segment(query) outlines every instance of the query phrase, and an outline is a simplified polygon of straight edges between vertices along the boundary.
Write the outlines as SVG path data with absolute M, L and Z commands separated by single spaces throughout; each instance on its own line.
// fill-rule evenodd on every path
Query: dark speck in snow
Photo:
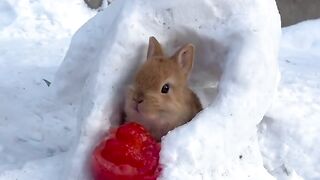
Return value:
M 27 142 L 27 140 L 19 137 L 15 139 L 17 140 L 15 141 L 23 143 Z
M 65 126 L 64 125 L 64 130 L 68 132 L 72 130 L 68 127 L 66 126 Z
M 45 79 L 42 79 L 46 84 L 48 87 L 51 85 L 51 82 Z

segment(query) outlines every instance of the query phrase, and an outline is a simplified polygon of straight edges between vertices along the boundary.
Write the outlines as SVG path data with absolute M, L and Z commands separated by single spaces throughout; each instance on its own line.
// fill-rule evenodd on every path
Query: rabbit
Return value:
M 124 106 L 125 122 L 137 122 L 145 127 L 157 141 L 160 141 L 162 137 L 175 128 L 188 122 L 200 111 L 202 110 L 202 106 L 198 97 L 188 86 L 188 80 L 193 66 L 194 56 L 194 46 L 191 44 L 187 44 L 170 57 L 166 57 L 163 53 L 161 46 L 155 37 L 150 37 L 149 42 L 146 62 L 138 70 L 132 83 L 127 90 Z

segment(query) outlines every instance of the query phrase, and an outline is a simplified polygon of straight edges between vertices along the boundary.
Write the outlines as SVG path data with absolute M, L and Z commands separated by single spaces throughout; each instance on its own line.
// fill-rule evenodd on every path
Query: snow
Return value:
M 274 2 L 270 1 L 247 1 L 237 2 L 232 0 L 208 1 L 195 1 L 189 0 L 152 2 L 145 0 L 131 1 L 115 1 L 107 10 L 100 13 L 92 19 L 75 34 L 69 50 L 58 72 L 53 86 L 57 91 L 58 98 L 63 99 L 66 103 L 79 104 L 78 124 L 79 128 L 75 147 L 69 151 L 72 159 L 66 170 L 68 179 L 88 179 L 88 158 L 92 149 L 113 122 L 119 121 L 119 111 L 125 88 L 137 66 L 145 59 L 146 41 L 152 35 L 158 38 L 164 45 L 165 49 L 175 49 L 188 42 L 192 42 L 197 48 L 196 64 L 191 84 L 203 98 L 208 100 L 208 106 L 190 123 L 172 132 L 162 142 L 161 162 L 164 166 L 162 179 L 208 179 L 215 178 L 266 179 L 271 178 L 263 166 L 262 159 L 259 153 L 256 131 L 256 127 L 271 104 L 278 82 L 278 67 L 277 62 L 280 31 L 280 24 L 279 15 Z M 210 87 L 219 81 L 218 92 L 216 97 L 205 94 L 203 90 L 215 92 L 217 87 Z M 245 158 L 238 158 L 242 153 Z
M 63 106 L 50 95 L 51 88 L 48 87 L 43 79 L 52 82 L 55 74 L 68 48 L 73 33 L 84 23 L 96 13 L 86 8 L 85 3 L 81 4 L 76 0 L 65 2 L 61 0 L 57 1 L 50 1 L 40 0 L 36 1 L 22 0 L 0 0 L 0 7 L 0 83 L 0 174 L 0 179 L 35 179 L 46 179 L 46 173 L 55 166 L 48 164 L 48 171 L 44 170 L 41 174 L 30 167 L 46 167 L 41 162 L 47 161 L 52 162 L 43 158 L 53 157 L 67 151 L 75 136 L 75 130 L 76 120 L 74 116 L 75 107 L 69 106 Z M 72 7 L 73 11 L 69 11 L 68 5 Z M 38 164 L 33 166 L 27 164 Z
M 277 96 L 272 106 L 268 111 L 259 128 L 261 150 L 264 157 L 265 164 L 271 173 L 286 177 L 286 174 L 296 173 L 304 179 L 313 180 L 320 178 L 320 138 L 319 134 L 320 130 L 320 64 L 319 60 L 320 58 L 320 34 L 318 30 L 320 27 L 320 20 L 304 22 L 294 26 L 283 29 L 283 35 L 281 43 L 280 58 L 280 68 L 282 75 L 282 79 L 279 86 Z
M 200 1 L 184 0 L 155 2 L 146 0 L 116 1 L 95 16 L 96 12 L 88 9 L 84 3 L 74 0 L 65 1 L 33 0 L 5 0 L 0 2 L 0 79 L 0 98 L 2 102 L 0 108 L 0 180 L 23 179 L 47 180 L 64 179 L 88 179 L 87 160 L 90 151 L 111 125 L 119 120 L 118 114 L 124 89 L 136 67 L 144 60 L 148 36 L 155 35 L 170 53 L 187 41 L 196 44 L 196 64 L 191 83 L 206 107 L 192 122 L 173 131 L 163 139 L 161 158 L 164 168 L 163 179 L 320 179 L 320 163 L 319 146 L 320 138 L 320 87 L 319 60 L 320 36 L 319 32 L 320 20 L 306 22 L 284 29 L 280 45 L 279 68 L 281 72 L 281 81 L 278 75 L 278 46 L 280 31 L 280 24 L 275 2 L 266 0 L 244 0 L 240 2 L 231 0 Z M 53 82 L 49 88 L 43 79 Z M 69 48 L 70 38 L 76 31 Z

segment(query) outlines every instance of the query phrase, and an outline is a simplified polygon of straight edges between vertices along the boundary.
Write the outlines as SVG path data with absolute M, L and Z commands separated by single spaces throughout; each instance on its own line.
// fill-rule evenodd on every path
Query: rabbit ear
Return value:
M 176 53 L 174 56 L 175 62 L 176 60 L 178 64 L 184 73 L 187 75 L 189 74 L 193 66 L 194 57 L 194 53 L 195 49 L 193 44 L 187 44 L 184 46 L 178 51 Z
M 156 38 L 152 36 L 152 37 L 149 38 L 149 44 L 147 56 L 147 59 L 149 59 L 154 56 L 162 56 L 163 54 L 162 49 L 160 44 L 156 39 Z

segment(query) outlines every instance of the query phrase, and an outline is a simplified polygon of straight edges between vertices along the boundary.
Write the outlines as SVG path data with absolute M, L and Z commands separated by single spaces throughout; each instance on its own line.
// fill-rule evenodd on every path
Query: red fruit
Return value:
M 160 146 L 142 126 L 136 123 L 129 123 L 119 127 L 110 137 L 112 137 L 105 140 L 97 146 L 93 153 L 92 160 L 92 167 L 95 180 L 156 180 L 156 179 L 160 173 L 159 158 Z
M 140 125 L 136 123 L 130 123 L 130 125 L 126 125 L 122 126 L 117 130 L 116 135 L 117 139 L 124 141 L 131 144 L 140 145 L 148 140 L 151 140 L 150 134 Z

